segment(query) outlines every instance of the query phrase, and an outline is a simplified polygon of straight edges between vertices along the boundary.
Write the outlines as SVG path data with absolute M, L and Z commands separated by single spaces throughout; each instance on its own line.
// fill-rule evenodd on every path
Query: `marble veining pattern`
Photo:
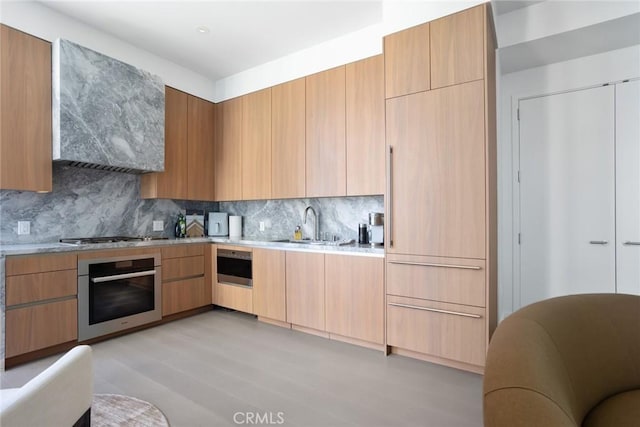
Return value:
M 220 212 L 227 212 L 231 215 L 243 215 L 243 237 L 248 238 L 282 238 L 293 237 L 294 230 L 297 225 L 302 225 L 303 237 L 313 237 L 314 229 L 314 221 L 313 214 L 309 213 L 307 224 L 303 224 L 303 214 L 306 206 L 312 206 L 318 215 L 319 219 L 319 232 L 327 234 L 331 237 L 336 236 L 340 239 L 358 239 L 358 223 L 368 223 L 368 212 L 384 212 L 384 205 L 383 196 L 362 196 L 360 197 L 316 198 L 252 201 L 226 202 L 219 202 Z M 260 232 L 259 222 L 272 226 Z
M 178 213 L 190 209 L 212 211 L 217 209 L 217 203 L 196 202 L 171 200 L 140 200 L 139 187 L 140 176 L 136 175 L 70 167 L 54 163 L 53 172 L 53 192 L 44 194 L 4 190 L 0 191 L 0 245 L 15 244 L 53 243 L 63 238 L 124 235 L 133 236 L 147 235 L 172 237 L 174 225 Z M 17 224 L 19 220 L 31 221 L 31 235 L 17 235 Z M 163 232 L 152 232 L 152 220 L 164 220 L 164 228 Z
M 57 39 L 53 45 L 53 160 L 74 161 L 137 170 L 164 171 L 164 107 L 165 103 L 164 84 L 160 78 L 140 69 L 65 40 Z

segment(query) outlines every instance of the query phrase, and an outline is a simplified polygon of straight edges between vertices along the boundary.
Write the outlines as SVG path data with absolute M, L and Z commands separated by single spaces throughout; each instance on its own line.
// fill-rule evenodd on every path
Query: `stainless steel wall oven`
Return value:
M 116 332 L 160 320 L 162 315 L 161 308 L 161 258 L 159 253 L 99 259 L 78 260 L 78 339 L 81 341 Z

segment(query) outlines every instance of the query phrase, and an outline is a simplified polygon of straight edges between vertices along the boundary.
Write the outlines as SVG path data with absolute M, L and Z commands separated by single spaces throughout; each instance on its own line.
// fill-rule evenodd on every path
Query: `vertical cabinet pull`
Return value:
M 388 209 L 387 216 L 387 225 L 388 233 L 389 247 L 393 247 L 393 236 L 392 232 L 393 228 L 393 217 L 392 219 L 393 209 L 393 167 L 392 159 L 393 153 L 393 147 L 389 145 L 387 156 L 387 198 Z

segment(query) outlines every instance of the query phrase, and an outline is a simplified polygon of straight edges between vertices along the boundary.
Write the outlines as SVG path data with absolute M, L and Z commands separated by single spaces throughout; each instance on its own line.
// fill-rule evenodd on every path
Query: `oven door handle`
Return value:
M 155 275 L 157 270 L 153 270 L 122 274 L 107 276 L 91 278 L 92 283 L 101 283 L 105 282 L 131 278 L 147 276 Z

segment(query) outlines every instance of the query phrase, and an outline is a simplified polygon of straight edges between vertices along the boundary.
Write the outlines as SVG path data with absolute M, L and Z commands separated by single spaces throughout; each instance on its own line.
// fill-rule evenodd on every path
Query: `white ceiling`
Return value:
M 511 12 L 518 9 L 530 6 L 534 4 L 541 2 L 545 0 L 491 0 L 494 9 L 496 14 L 500 15 Z
M 350 1 L 299 0 L 278 1 L 60 1 L 42 0 L 45 6 L 76 19 L 138 47 L 183 66 L 215 81 L 317 44 L 361 29 L 380 22 L 382 18 L 382 0 Z M 200 34 L 195 30 L 199 26 L 207 26 L 211 31 L 207 34 Z

